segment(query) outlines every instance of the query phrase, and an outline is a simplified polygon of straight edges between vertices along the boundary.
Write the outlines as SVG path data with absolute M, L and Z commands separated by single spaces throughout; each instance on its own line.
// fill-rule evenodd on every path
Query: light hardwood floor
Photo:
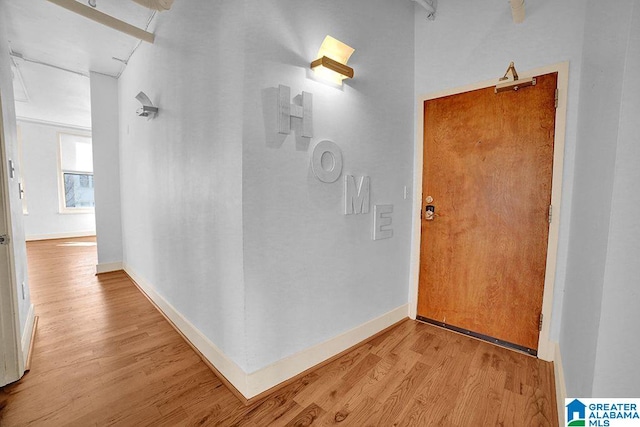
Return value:
M 40 319 L 30 372 L 20 381 L 0 391 L 0 426 L 38 425 L 49 426 L 71 425 L 176 426 L 182 425 L 265 426 L 345 425 L 354 426 L 485 426 L 489 425 L 520 426 L 557 425 L 552 365 L 536 359 L 428 325 L 408 320 L 386 333 L 281 389 L 259 402 L 246 407 L 223 385 L 122 272 L 94 276 L 96 253 L 91 238 L 29 242 L 28 247 L 31 295 Z

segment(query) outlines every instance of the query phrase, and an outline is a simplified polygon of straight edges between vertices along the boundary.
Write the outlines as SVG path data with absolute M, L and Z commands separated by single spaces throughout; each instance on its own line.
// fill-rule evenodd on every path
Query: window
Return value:
M 92 147 L 92 139 L 88 136 L 59 133 L 60 200 L 60 212 L 69 213 L 93 212 L 95 206 L 94 193 Z
M 70 172 L 63 172 L 65 199 L 65 208 L 91 208 L 95 207 L 94 197 L 93 178 L 93 174 Z

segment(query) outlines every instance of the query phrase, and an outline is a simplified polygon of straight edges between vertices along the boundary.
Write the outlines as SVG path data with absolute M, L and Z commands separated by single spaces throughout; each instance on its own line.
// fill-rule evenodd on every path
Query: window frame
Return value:
M 94 172 L 87 171 L 64 169 L 62 167 L 62 143 L 63 135 L 87 138 L 91 140 L 92 152 L 93 150 L 93 143 L 91 134 L 64 132 L 59 131 L 57 134 L 57 168 L 58 190 L 59 212 L 61 214 L 95 214 L 95 207 L 67 207 L 65 194 L 64 173 L 84 175 L 90 175 L 93 180 Z M 94 185 L 94 203 L 95 201 L 95 183 Z

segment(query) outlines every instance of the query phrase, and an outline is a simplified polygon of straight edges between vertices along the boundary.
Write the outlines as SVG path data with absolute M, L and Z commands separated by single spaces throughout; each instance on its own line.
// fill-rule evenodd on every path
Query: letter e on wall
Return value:
M 393 231 L 391 228 L 392 221 L 393 205 L 374 205 L 374 209 L 373 230 L 373 240 L 377 240 L 386 239 L 393 237 Z

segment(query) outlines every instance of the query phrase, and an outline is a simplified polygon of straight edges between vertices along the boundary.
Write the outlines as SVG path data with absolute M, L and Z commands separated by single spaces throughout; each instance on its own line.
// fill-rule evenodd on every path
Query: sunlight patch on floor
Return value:
M 56 245 L 59 247 L 85 247 L 96 246 L 96 242 L 65 242 L 60 244 Z

